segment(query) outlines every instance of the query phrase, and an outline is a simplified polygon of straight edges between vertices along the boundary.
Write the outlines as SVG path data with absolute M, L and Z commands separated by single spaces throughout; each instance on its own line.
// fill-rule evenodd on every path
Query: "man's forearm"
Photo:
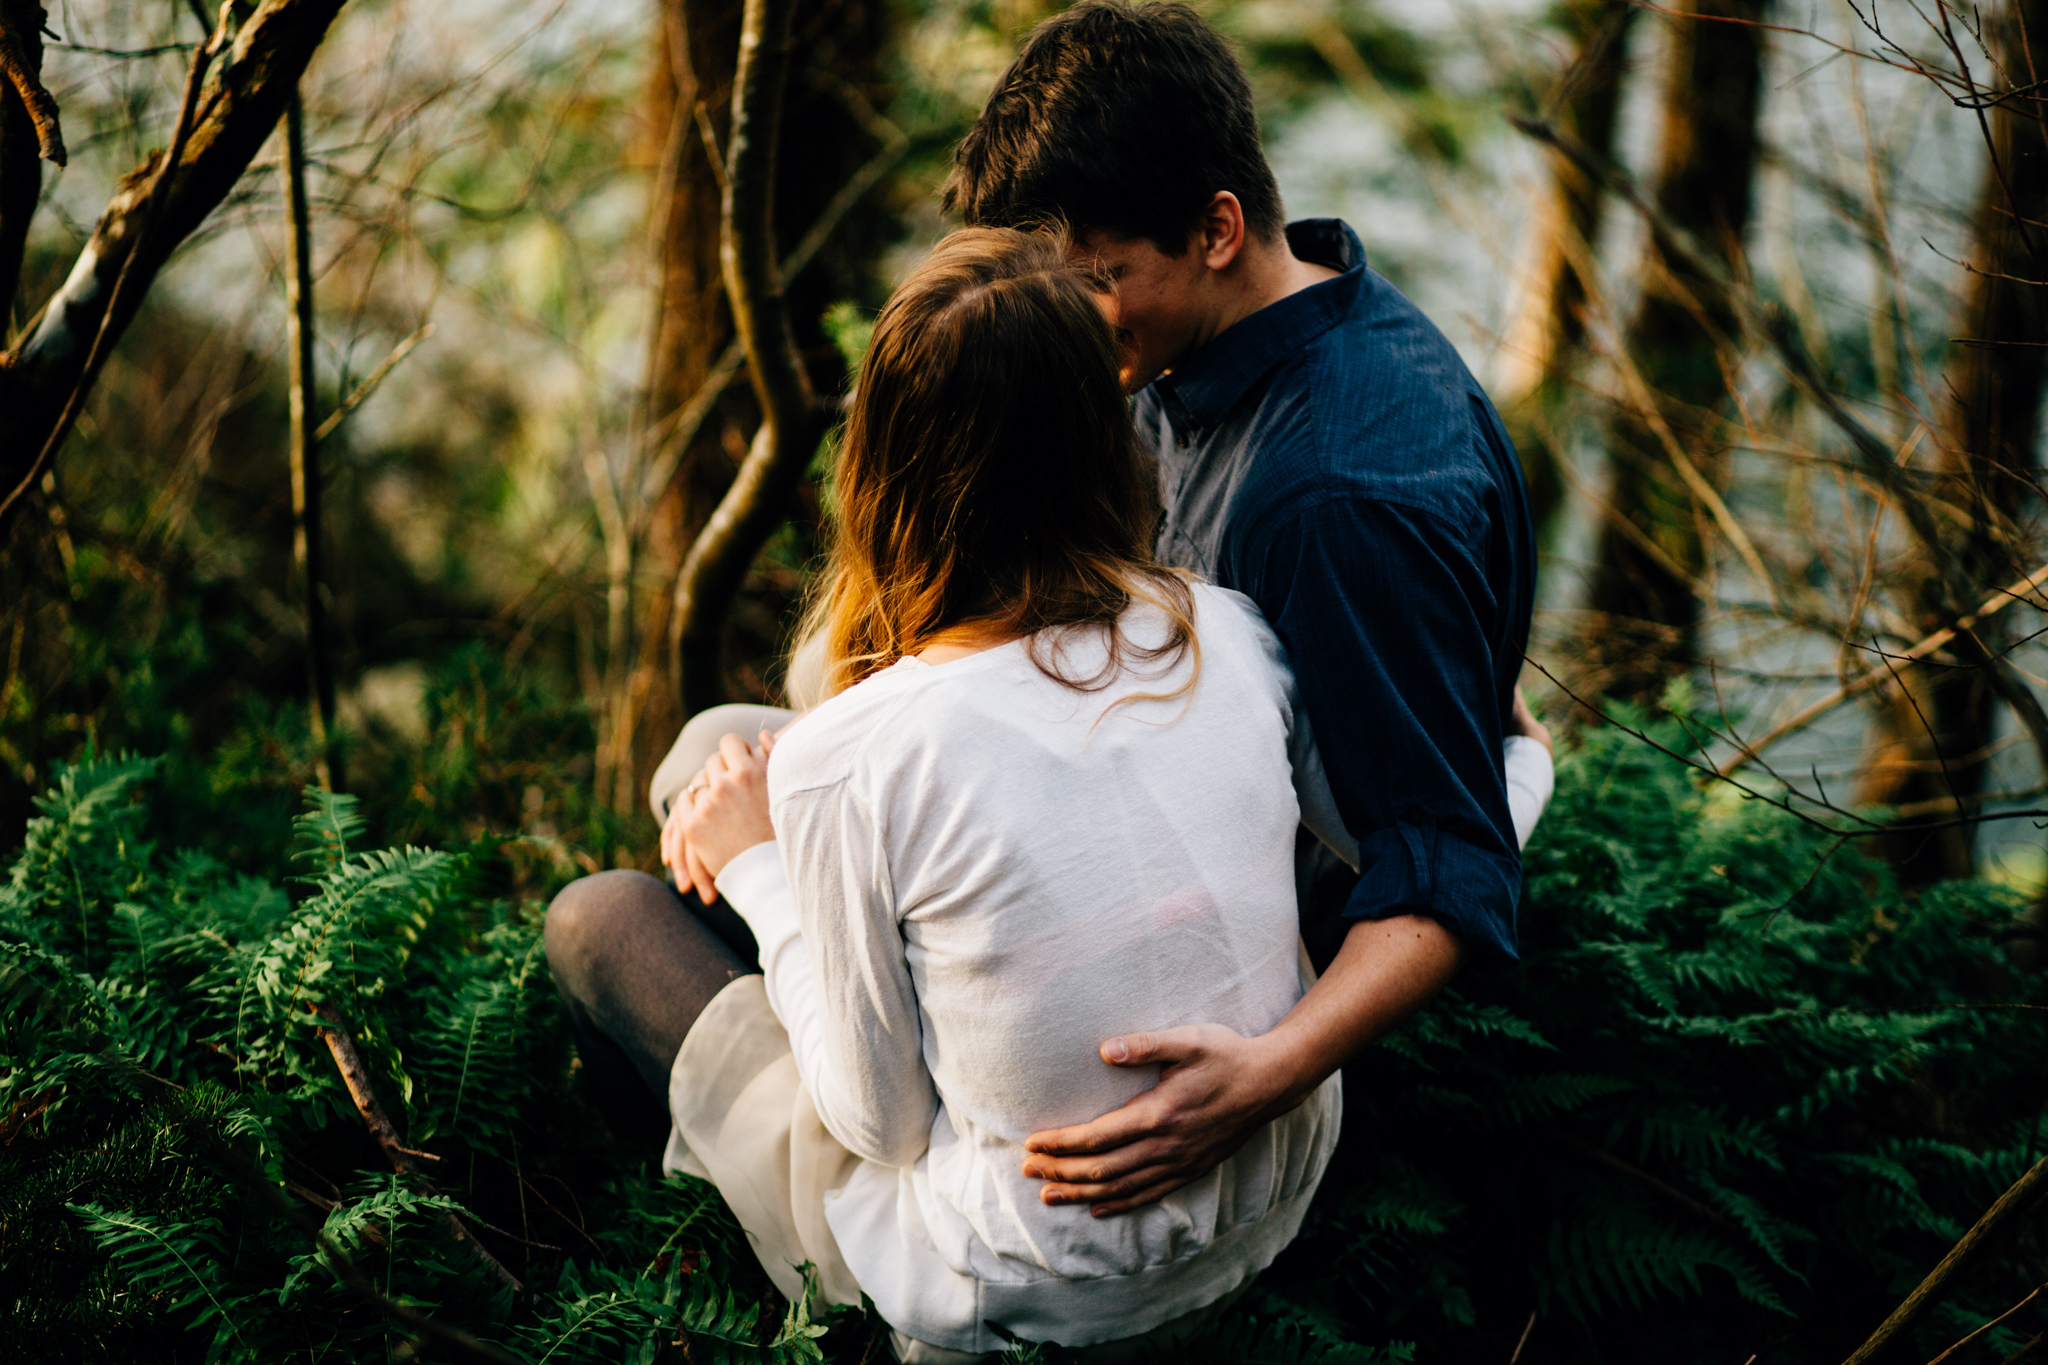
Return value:
M 1283 1113 L 1302 1102 L 1325 1079 L 1365 1047 L 1392 1030 L 1432 999 L 1454 976 L 1462 956 L 1460 941 L 1433 918 L 1412 915 L 1383 920 L 1363 920 L 1352 926 L 1331 966 L 1265 1039 L 1286 1083 L 1273 1112 Z
M 1432 918 L 1411 916 L 1359 923 L 1351 929 L 1333 965 L 1271 1032 L 1248 1038 L 1220 1025 L 1203 1024 L 1106 1040 L 1102 1060 L 1117 1066 L 1159 1066 L 1160 1082 L 1122 1107 L 1089 1123 L 1031 1134 L 1026 1143 L 1025 1175 L 1046 1180 L 1041 1196 L 1050 1204 L 1089 1204 L 1098 1217 L 1146 1205 L 1208 1172 L 1241 1147 L 1258 1127 L 1297 1107 L 1345 1061 L 1425 1005 L 1454 974 L 1462 951 L 1457 939 Z

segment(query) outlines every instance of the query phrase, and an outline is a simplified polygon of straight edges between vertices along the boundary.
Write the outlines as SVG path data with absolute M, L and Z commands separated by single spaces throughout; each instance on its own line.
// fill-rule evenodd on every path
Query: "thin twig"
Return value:
M 1888 677 L 1888 669 L 1881 663 L 1767 731 L 1762 737 L 1740 744 L 1739 752 L 1716 768 L 1722 776 L 1731 775 L 1758 758 L 1765 749 L 1791 734 L 1807 728 L 1824 715 Z M 1961 632 L 1969 630 L 2015 601 L 2026 600 L 2026 595 L 2048 583 L 2048 564 L 1988 596 L 1977 610 L 1926 637 L 1891 658 L 1916 663 L 1951 642 Z
M 642 529 L 678 464 L 719 399 L 739 373 L 746 360 L 743 342 L 737 336 L 727 347 L 692 397 L 656 427 L 662 441 L 641 482 L 642 493 L 633 515 L 635 535 Z M 909 139 L 897 131 L 881 150 L 854 174 L 813 222 L 804 237 L 779 265 L 779 276 L 785 282 L 803 271 L 847 215 L 902 157 L 909 147 Z
M 1537 1319 L 1537 1312 L 1533 1309 L 1509 1359 L 1508 1365 L 1517 1365 Z
M 1525 661 L 1554 685 L 1566 697 L 1611 728 L 1642 743 L 1705 778 L 1724 782 L 1748 799 L 1760 801 L 1832 836 L 1865 838 L 1888 834 L 1926 832 L 2011 819 L 2048 820 L 2048 809 L 2033 808 L 1999 812 L 1989 815 L 1962 815 L 1950 819 L 1911 824 L 1883 824 L 1838 807 L 1828 805 L 1796 789 L 1763 764 L 1766 772 L 1787 787 L 1787 796 L 1776 796 L 1751 786 L 1661 742 L 1644 731 L 1626 723 L 1578 693 L 1533 657 L 1525 655 Z M 1843 829 L 1796 807 L 1794 797 L 1854 822 L 1862 828 Z M 1692 733 L 1696 722 L 1684 717 L 1674 717 Z
M 776 262 L 772 192 L 790 61 L 789 43 L 794 0 L 745 0 L 734 88 L 722 210 L 721 267 L 737 335 L 746 350 L 749 373 L 763 416 L 741 468 L 689 550 L 675 582 L 669 642 L 673 675 L 680 680 L 685 715 L 715 704 L 722 694 L 721 649 L 725 617 L 753 559 L 783 517 L 825 425 L 791 330 L 783 293 L 789 270 Z
M 1987 1321 L 1935 1357 L 1928 1365 L 1940 1365 L 1983 1334 L 2007 1320 L 2048 1290 L 2048 1283 L 2037 1287 L 2024 1298 L 1996 1318 Z
M 293 90 L 285 111 L 281 186 L 285 203 L 289 435 L 289 464 L 293 521 L 293 567 L 302 601 L 311 736 L 315 747 L 315 775 L 322 790 L 338 789 L 339 759 L 333 747 L 335 692 L 322 586 L 324 576 L 323 481 L 319 465 L 314 411 L 316 403 L 314 283 L 310 216 L 305 175 L 304 105 L 300 92 Z
M 345 1249 L 327 1234 L 322 1223 L 291 1199 L 254 1160 L 243 1154 L 214 1129 L 174 1100 L 170 1113 L 207 1160 L 256 1193 L 275 1215 L 297 1228 L 318 1246 L 322 1259 L 346 1290 L 421 1336 L 432 1339 L 457 1355 L 489 1365 L 529 1365 L 524 1359 L 380 1293 L 355 1264 Z M 164 1083 L 142 1071 L 119 1052 L 102 1052 L 119 1070 L 160 1086 Z
M 339 427 L 341 423 L 367 400 L 390 373 L 420 343 L 433 335 L 436 326 L 429 321 L 403 339 L 393 350 L 320 424 L 313 434 L 315 442 L 323 441 Z
M 2048 1338 L 2048 1332 L 2044 1332 L 2035 1335 L 2016 1350 L 2001 1361 L 1999 1365 L 2013 1365 L 2031 1353 Z
M 715 180 L 722 192 L 727 189 L 727 175 L 724 162 L 706 104 L 701 99 L 694 102 L 694 118 Z
M 1681 1209 L 1731 1235 L 1741 1236 L 1740 1230 L 1729 1218 L 1659 1178 L 1629 1163 L 1591 1142 L 1579 1137 L 1553 1122 L 1545 1122 L 1538 1126 L 1551 1138 L 1584 1157 L 1640 1184 Z

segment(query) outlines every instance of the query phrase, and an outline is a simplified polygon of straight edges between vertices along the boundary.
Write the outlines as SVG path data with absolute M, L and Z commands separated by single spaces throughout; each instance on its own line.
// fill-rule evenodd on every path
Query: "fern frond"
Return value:
M 128 1292 L 161 1301 L 160 1311 L 174 1317 L 187 1316 L 187 1330 L 212 1329 L 208 1360 L 257 1360 L 262 1338 L 246 1329 L 244 1308 L 257 1297 L 231 1288 L 224 1266 L 226 1258 L 219 1221 L 172 1222 L 85 1204 L 69 1206 L 104 1250 L 110 1253 L 126 1278 Z
M 1781 1314 L 1791 1312 L 1763 1274 L 1748 1259 L 1709 1232 L 1655 1221 L 1628 1207 L 1588 1209 L 1586 1215 L 1552 1225 L 1540 1295 L 1559 1299 L 1574 1316 L 1588 1322 L 1598 1318 L 1605 1309 L 1620 1306 L 1639 1311 L 1658 1299 L 1699 1297 L 1705 1290 L 1701 1272 L 1715 1268 L 1729 1275 L 1740 1297 Z
M 0 912 L 20 930 L 74 957 L 86 970 L 97 970 L 116 948 L 110 921 L 113 905 L 132 898 L 150 877 L 151 849 L 140 837 L 146 811 L 132 799 L 138 786 L 157 772 L 159 760 L 127 756 L 59 768 L 55 787 L 34 799 L 42 814 L 28 822 L 23 846 L 9 873 L 10 894 Z
M 349 857 L 351 845 L 367 828 L 367 822 L 359 813 L 359 798 L 309 785 L 304 792 L 305 811 L 293 820 L 294 838 L 293 857 L 328 872 L 338 867 Z

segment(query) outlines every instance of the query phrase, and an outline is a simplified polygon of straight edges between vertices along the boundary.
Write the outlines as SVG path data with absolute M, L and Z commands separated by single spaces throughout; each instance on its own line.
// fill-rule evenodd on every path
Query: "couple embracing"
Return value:
M 1110 1362 L 1191 1334 L 1227 1305 L 1294 1236 L 1337 1142 L 1341 1064 L 1429 1000 L 1466 959 L 1513 957 L 1520 850 L 1551 789 L 1548 738 L 1516 694 L 1536 568 L 1522 475 L 1494 411 L 1443 335 L 1365 263 L 1358 239 L 1341 221 L 1284 222 L 1243 71 L 1223 40 L 1185 5 L 1084 0 L 1036 30 L 958 150 L 946 199 L 967 218 L 897 290 L 877 322 L 839 446 L 831 559 L 791 668 L 792 711 L 726 706 L 692 719 L 652 786 L 673 885 L 635 872 L 603 873 L 571 885 L 549 910 L 546 945 L 593 1092 L 621 1132 L 669 1132 L 664 1167 L 715 1181 L 777 1284 L 837 1303 L 874 1302 L 905 1362 L 976 1361 L 1011 1339 L 1057 1342 Z

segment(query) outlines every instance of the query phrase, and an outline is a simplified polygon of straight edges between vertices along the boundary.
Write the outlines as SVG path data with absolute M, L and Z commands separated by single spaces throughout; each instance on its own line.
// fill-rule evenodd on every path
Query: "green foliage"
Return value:
M 516 847 L 471 834 L 453 850 L 367 849 L 370 824 L 355 799 L 311 791 L 269 880 L 160 842 L 148 797 L 162 765 L 116 757 L 58 772 L 0 891 L 0 1320 L 24 1360 L 357 1360 L 399 1348 L 405 1329 L 342 1282 L 348 1266 L 383 1293 L 538 1362 L 815 1362 L 883 1359 L 877 1318 L 779 1298 L 717 1193 L 699 1181 L 653 1179 L 578 1100 L 533 906 L 486 894 Z M 1474 968 L 1447 996 L 1350 1068 L 1344 1141 L 1301 1238 L 1248 1295 L 1168 1357 L 1176 1361 L 1400 1365 L 1413 1359 L 1507 1358 L 1527 1330 L 1522 1360 L 1823 1361 L 1842 1357 L 2041 1149 L 2042 985 L 2010 970 L 1998 942 L 2019 906 L 1995 887 L 1958 883 L 1904 896 L 1877 866 L 1775 810 L 1699 790 L 1682 766 L 1614 730 L 1563 758 L 1558 796 L 1528 853 L 1521 964 Z M 2031 1230 L 1928 1321 L 1915 1345 L 1931 1354 L 2048 1277 Z M 431 1153 L 431 1180 L 391 1173 L 368 1140 L 319 1030 L 347 1029 L 408 1144 Z M 325 1220 L 319 1240 L 271 1213 L 248 1183 L 250 1167 Z M 523 1282 L 516 1295 L 486 1273 L 474 1237 Z M 1007 1359 L 1053 1365 L 1071 1353 L 1020 1341 Z M 1987 1351 L 2016 1348 L 2019 1320 L 1987 1334 Z
M 2000 940 L 2022 906 L 2009 892 L 1964 882 L 1906 896 L 1875 861 L 1780 812 L 1722 789 L 1703 793 L 1683 766 L 1615 729 L 1602 729 L 1561 759 L 1558 793 L 1526 853 L 1520 964 L 1468 970 L 1452 993 L 1347 1070 L 1346 1134 L 1305 1235 L 1281 1261 L 1290 1301 L 1339 1307 L 1350 1330 L 1417 1337 L 1426 1358 L 1505 1358 L 1535 1310 L 1525 1361 L 1600 1359 L 1827 1361 L 1842 1359 L 2042 1150 L 2043 985 L 2009 968 Z M 2030 1232 L 1915 1341 L 1925 1359 L 2047 1278 L 2041 1242 Z M 1655 734 L 1674 751 L 1688 747 L 1675 722 Z
M 843 360 L 849 375 L 857 373 L 865 357 L 877 320 L 877 315 L 851 300 L 841 300 L 830 307 L 822 317 L 822 326 Z
M 833 1322 L 776 1295 L 715 1192 L 698 1181 L 651 1179 L 640 1161 L 616 1151 L 570 1087 L 570 1057 L 542 952 L 538 908 L 490 901 L 476 893 L 487 851 L 359 850 L 367 826 L 353 798 L 311 791 L 296 826 L 290 890 L 232 873 L 204 854 L 161 854 L 148 839 L 150 762 L 122 758 L 61 771 L 15 859 L 0 904 L 0 1309 L 12 1360 L 356 1360 L 398 1348 L 404 1330 L 342 1281 L 349 1268 L 383 1293 L 541 1361 L 816 1361 Z M 411 1145 L 431 1144 L 433 1183 L 382 1168 L 318 1030 L 344 1028 L 372 1069 L 374 1085 Z M 250 1170 L 294 1200 L 325 1210 L 319 1239 L 267 1212 Z M 524 1282 L 515 1296 L 485 1273 L 477 1240 Z

